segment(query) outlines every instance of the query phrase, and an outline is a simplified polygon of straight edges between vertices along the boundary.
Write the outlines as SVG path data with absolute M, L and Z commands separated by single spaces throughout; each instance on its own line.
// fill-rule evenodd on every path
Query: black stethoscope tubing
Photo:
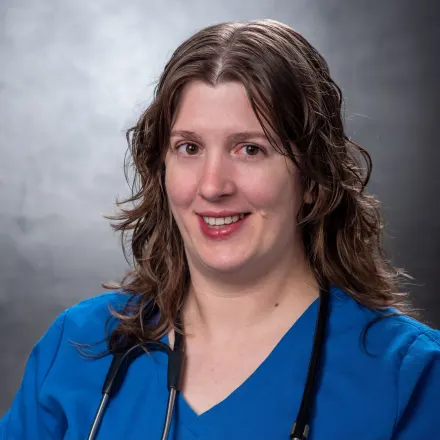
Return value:
M 102 390 L 102 397 L 92 424 L 87 440 L 95 440 L 104 414 L 109 401 L 119 390 L 122 385 L 129 365 L 146 350 L 156 350 L 165 352 L 168 356 L 168 371 L 167 384 L 169 392 L 165 418 L 161 440 L 167 440 L 170 428 L 177 393 L 180 391 L 180 380 L 183 367 L 184 354 L 183 349 L 183 337 L 179 332 L 175 332 L 175 340 L 173 349 L 161 341 L 147 341 L 137 344 L 122 352 L 114 354 Z M 297 417 L 290 435 L 290 440 L 306 440 L 309 430 L 310 411 L 314 403 L 315 393 L 324 346 L 326 326 L 329 312 L 329 303 L 328 292 L 322 288 L 319 293 L 319 304 L 312 349 L 306 381 Z

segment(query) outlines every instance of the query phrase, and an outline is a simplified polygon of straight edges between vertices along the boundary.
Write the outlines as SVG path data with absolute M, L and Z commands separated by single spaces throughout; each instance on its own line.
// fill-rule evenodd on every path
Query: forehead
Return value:
M 238 82 L 227 82 L 215 86 L 211 86 L 201 81 L 190 81 L 183 89 L 177 106 L 172 128 L 176 130 L 184 129 L 193 131 L 198 130 L 206 131 L 243 130 L 262 131 L 261 125 L 253 110 L 244 86 Z

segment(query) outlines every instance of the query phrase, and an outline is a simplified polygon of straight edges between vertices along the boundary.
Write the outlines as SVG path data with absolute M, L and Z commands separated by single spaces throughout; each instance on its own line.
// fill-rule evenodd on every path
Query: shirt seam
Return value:
M 397 384 L 396 389 L 397 387 L 396 396 L 396 412 L 393 425 L 392 434 L 393 435 L 395 434 L 398 424 L 398 418 L 400 410 L 399 399 L 400 388 L 399 379 L 401 370 L 407 356 L 411 348 L 421 337 L 426 336 L 433 342 L 440 347 L 440 343 L 432 337 L 431 333 L 430 335 L 431 329 L 426 329 L 428 330 L 423 331 L 417 335 L 415 337 L 408 345 L 405 352 L 402 356 L 397 374 L 397 381 L 396 379 Z M 413 326 L 417 328 L 419 327 Z
M 415 329 L 419 332 L 415 339 L 410 345 L 416 341 L 420 336 L 426 335 L 433 342 L 440 347 L 440 341 L 432 336 L 432 333 L 437 331 L 429 327 L 428 328 L 422 323 L 415 321 L 411 321 L 406 315 L 402 314 L 403 315 L 395 315 L 391 317 L 399 321 L 409 325 Z M 409 351 L 410 346 L 408 346 Z M 405 353 L 405 357 L 406 355 L 408 353 Z
M 62 315 L 62 319 L 60 324 L 61 330 L 55 352 L 49 367 L 39 387 L 38 392 L 39 397 L 41 392 L 44 386 L 48 376 L 49 375 L 58 356 L 59 351 L 64 334 L 65 328 L 65 323 L 67 315 L 70 309 L 66 309 L 63 313 Z
M 11 414 L 9 410 L 7 413 L 7 415 L 5 421 L 4 428 L 5 426 L 5 439 L 8 440 L 9 435 L 10 419 Z

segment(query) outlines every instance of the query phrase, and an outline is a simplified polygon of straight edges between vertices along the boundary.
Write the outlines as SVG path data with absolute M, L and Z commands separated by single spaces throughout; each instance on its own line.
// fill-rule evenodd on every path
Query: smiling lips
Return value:
M 230 216 L 222 217 L 217 217 L 203 216 L 204 221 L 209 225 L 215 227 L 227 225 L 234 223 L 244 218 L 245 214 L 239 214 Z
M 249 213 L 237 213 L 225 212 L 217 213 L 206 212 L 198 214 L 199 224 L 202 232 L 207 238 L 214 239 L 223 239 L 227 238 L 240 229 L 240 228 L 247 218 Z

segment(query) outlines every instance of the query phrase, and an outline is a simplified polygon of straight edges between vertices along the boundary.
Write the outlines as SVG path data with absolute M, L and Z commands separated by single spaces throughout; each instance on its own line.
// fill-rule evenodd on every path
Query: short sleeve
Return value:
M 58 316 L 45 334 L 37 343 L 32 350 L 28 360 L 20 387 L 14 399 L 11 407 L 0 421 L 0 440 L 17 440 L 62 439 L 65 428 L 65 422 L 60 411 L 55 406 L 51 407 L 48 403 L 42 404 L 39 397 L 41 388 L 50 371 L 57 354 L 63 333 L 66 310 Z
M 398 415 L 392 440 L 408 440 L 421 439 L 440 440 L 440 332 L 430 331 L 419 336 L 410 346 L 402 362 L 398 378 Z

